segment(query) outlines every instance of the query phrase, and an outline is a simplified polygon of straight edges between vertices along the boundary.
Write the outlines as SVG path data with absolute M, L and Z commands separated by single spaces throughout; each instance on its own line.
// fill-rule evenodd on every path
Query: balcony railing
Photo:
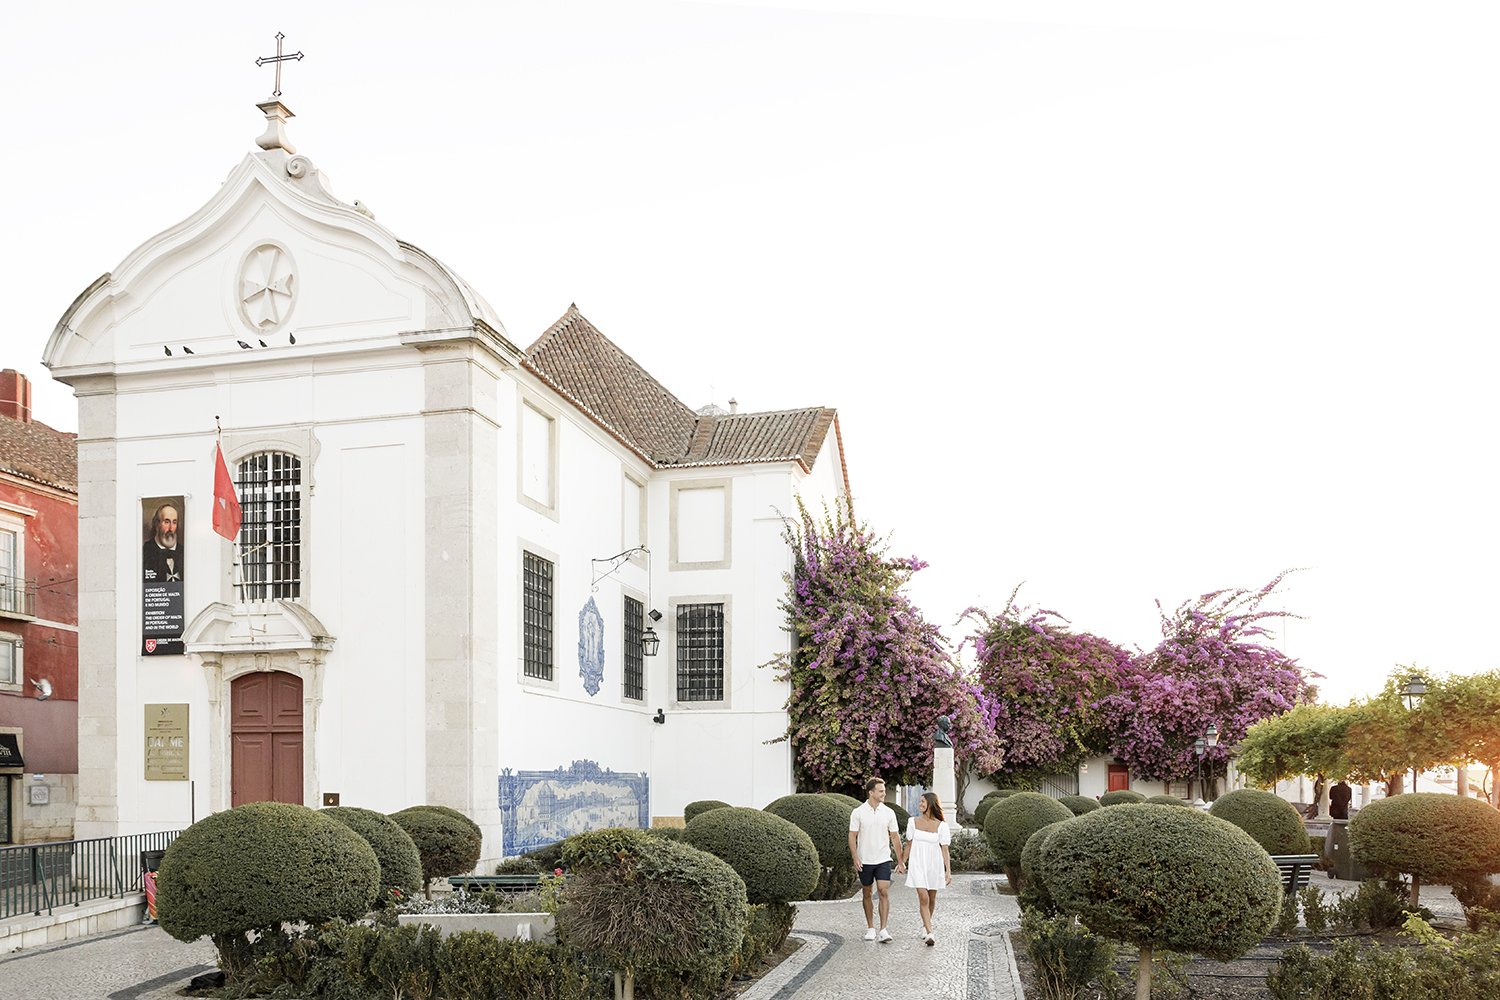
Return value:
M 0 919 L 23 914 L 41 915 L 62 907 L 103 898 L 117 898 L 142 890 L 142 852 L 164 851 L 181 831 L 165 831 L 142 834 L 0 847 Z
M 23 618 L 33 618 L 35 614 L 35 602 L 37 587 L 36 581 L 8 575 L 0 574 L 0 617 Z

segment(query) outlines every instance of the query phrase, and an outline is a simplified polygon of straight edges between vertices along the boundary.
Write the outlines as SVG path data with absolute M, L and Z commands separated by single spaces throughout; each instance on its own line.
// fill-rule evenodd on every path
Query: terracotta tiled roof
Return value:
M 835 420 L 836 410 L 822 407 L 757 413 L 695 413 L 589 322 L 574 305 L 526 351 L 526 367 L 648 461 L 660 467 L 674 467 L 796 461 L 810 470 Z
M 0 472 L 77 494 L 77 448 L 76 435 L 58 431 L 38 421 L 27 422 L 0 415 Z

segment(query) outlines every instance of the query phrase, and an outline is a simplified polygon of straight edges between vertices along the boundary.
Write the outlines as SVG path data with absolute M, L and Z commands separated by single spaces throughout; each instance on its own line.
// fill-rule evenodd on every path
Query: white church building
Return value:
M 489 860 L 595 825 L 649 825 L 704 797 L 758 806 L 793 789 L 783 710 L 789 689 L 761 665 L 786 650 L 784 515 L 849 495 L 836 411 L 822 407 L 757 413 L 688 408 L 572 307 L 526 349 L 515 345 L 491 306 L 461 277 L 332 192 L 323 174 L 286 139 L 284 104 L 266 102 L 267 131 L 199 212 L 145 242 L 77 296 L 51 334 L 44 361 L 79 403 L 79 770 L 77 838 L 179 828 L 207 813 L 257 799 L 362 806 L 387 812 L 423 802 L 455 806 L 482 824 Z M 213 530 L 216 447 L 221 447 L 244 514 L 233 542 Z

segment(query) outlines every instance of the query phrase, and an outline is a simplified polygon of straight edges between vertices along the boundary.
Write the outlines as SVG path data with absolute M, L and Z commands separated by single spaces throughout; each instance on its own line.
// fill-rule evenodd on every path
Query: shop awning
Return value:
M 24 762 L 20 751 L 18 735 L 9 733 L 0 733 L 0 769 L 8 768 L 19 769 L 24 768 Z

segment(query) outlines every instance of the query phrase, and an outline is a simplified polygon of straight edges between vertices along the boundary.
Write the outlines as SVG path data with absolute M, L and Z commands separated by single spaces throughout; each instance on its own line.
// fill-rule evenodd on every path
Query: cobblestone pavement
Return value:
M 930 1000 L 1021 1000 L 1006 932 L 1019 924 L 1019 910 L 1015 897 L 997 894 L 995 886 L 1004 881 L 992 875 L 957 875 L 951 888 L 940 893 L 934 926 L 937 945 L 926 947 L 914 891 L 893 883 L 889 928 L 895 940 L 884 945 L 861 940 L 866 924 L 859 896 L 847 900 L 799 904 L 794 932 L 804 938 L 804 946 L 783 966 L 795 965 L 794 969 L 778 969 L 741 998 L 750 1000 L 840 1000 L 869 991 L 871 976 L 879 976 L 879 994 L 897 1000 L 908 997 Z
M 205 939 L 188 945 L 177 941 L 156 926 L 142 926 L 15 953 L 0 959 L 0 998 L 7 1000 L 157 1000 L 173 996 L 194 975 L 216 967 L 214 949 Z

